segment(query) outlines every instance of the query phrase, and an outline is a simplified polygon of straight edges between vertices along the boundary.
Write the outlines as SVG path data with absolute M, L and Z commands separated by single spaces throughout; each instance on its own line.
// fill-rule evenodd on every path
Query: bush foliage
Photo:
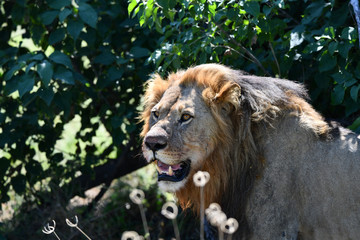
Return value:
M 157 71 L 163 73 L 191 65 L 212 62 L 217 62 L 250 72 L 254 74 L 280 77 L 302 82 L 309 88 L 312 101 L 316 108 L 328 117 L 344 120 L 349 124 L 354 123 L 351 128 L 360 132 L 360 119 L 354 120 L 359 116 L 360 104 L 359 94 L 360 86 L 360 56 L 358 36 L 356 22 L 352 7 L 349 2 L 317 0 L 311 1 L 285 1 L 281 0 L 273 1 L 260 0 L 254 1 L 243 0 L 239 1 L 226 1 L 184 0 L 180 1 L 158 0 L 150 0 L 146 2 L 131 0 L 128 8 L 129 14 L 139 20 L 140 25 L 146 25 L 151 29 L 157 31 L 163 35 L 159 42 L 160 47 L 153 52 L 149 60 L 155 64 Z
M 117 0 L 48 0 L 44 1 L 26 0 L 0 2 L 0 181 L 0 203 L 7 202 L 14 192 L 26 200 L 43 206 L 55 192 L 65 193 L 65 201 L 89 187 L 104 183 L 108 186 L 113 179 L 143 165 L 134 155 L 139 152 L 138 133 L 141 126 L 137 124 L 137 112 L 141 106 L 142 86 L 149 74 L 155 71 L 165 76 L 168 72 L 198 64 L 214 62 L 245 70 L 253 74 L 286 78 L 302 82 L 308 87 L 312 104 L 328 118 L 340 120 L 354 130 L 360 133 L 360 60 L 359 41 L 356 23 L 351 4 L 335 0 L 290 1 L 242 0 L 238 1 L 202 0 L 129 0 L 129 2 Z M 80 190 L 74 190 L 78 183 Z
M 137 113 L 143 83 L 152 69 L 144 62 L 156 45 L 157 33 L 140 27 L 136 20 L 127 18 L 127 3 L 123 1 L 76 1 L 64 0 L 30 1 L 1 1 L 0 6 L 1 35 L 0 40 L 0 150 L 0 202 L 9 201 L 9 193 L 11 189 L 28 199 L 35 196 L 39 205 L 46 201 L 40 194 L 39 189 L 50 192 L 66 186 L 71 186 L 77 175 L 84 183 L 93 181 L 109 183 L 112 179 L 104 175 L 117 175 L 110 170 L 116 170 L 119 161 L 125 162 L 125 156 L 131 160 L 137 147 L 136 138 L 138 134 Z M 100 176 L 95 174 L 94 169 L 110 162 L 114 163 Z M 129 171 L 140 164 L 130 163 Z

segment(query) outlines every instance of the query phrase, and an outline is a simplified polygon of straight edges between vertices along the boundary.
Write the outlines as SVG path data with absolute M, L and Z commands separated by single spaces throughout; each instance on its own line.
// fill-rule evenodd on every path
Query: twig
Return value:
M 281 77 L 281 72 L 279 64 L 273 48 L 271 42 L 269 42 L 269 46 L 273 55 L 275 62 L 277 66 L 278 72 L 279 77 Z
M 252 61 L 261 68 L 261 69 L 266 75 L 271 76 L 269 72 L 265 69 L 259 60 L 247 49 L 240 43 L 238 42 L 232 37 L 224 30 L 223 29 L 219 24 L 215 24 L 220 31 L 222 33 L 227 36 L 230 40 L 230 42 L 231 42 L 237 46 L 249 56 L 251 61 Z

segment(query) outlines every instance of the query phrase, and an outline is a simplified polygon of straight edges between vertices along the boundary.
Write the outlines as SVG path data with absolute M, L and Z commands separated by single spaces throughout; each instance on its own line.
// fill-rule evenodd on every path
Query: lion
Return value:
M 158 75 L 154 75 L 147 84 L 144 99 L 144 109 L 140 116 L 144 123 L 141 135 L 143 139 L 142 148 L 143 154 L 148 162 L 154 162 L 158 172 L 158 184 L 160 189 L 174 193 L 180 205 L 185 208 L 189 207 L 198 213 L 200 206 L 199 188 L 194 185 L 191 177 L 199 170 L 210 172 L 210 180 L 204 188 L 204 201 L 206 206 L 213 202 L 219 203 L 227 216 L 236 218 L 240 226 L 234 239 L 360 239 L 360 136 L 346 129 L 327 122 L 307 101 L 308 95 L 303 85 L 292 81 L 274 78 L 254 76 L 219 64 L 204 64 L 170 74 L 165 81 Z

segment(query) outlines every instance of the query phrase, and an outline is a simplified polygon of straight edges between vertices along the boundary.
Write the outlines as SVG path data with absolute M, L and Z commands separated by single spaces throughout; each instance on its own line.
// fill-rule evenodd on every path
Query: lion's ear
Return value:
M 229 113 L 233 111 L 238 109 L 240 105 L 241 93 L 241 89 L 240 85 L 237 84 L 232 82 L 227 82 L 216 92 L 211 88 L 206 88 L 203 92 L 203 96 L 206 100 L 209 105 L 220 107 L 224 112 Z

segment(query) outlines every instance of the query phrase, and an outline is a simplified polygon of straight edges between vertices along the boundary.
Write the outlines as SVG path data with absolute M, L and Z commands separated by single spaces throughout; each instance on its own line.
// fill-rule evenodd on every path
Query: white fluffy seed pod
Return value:
M 137 232 L 133 231 L 125 231 L 122 235 L 121 240 L 137 240 L 141 239 Z
M 233 218 L 229 218 L 228 220 L 224 221 L 221 225 L 221 230 L 225 233 L 229 234 L 233 234 L 238 228 L 238 222 L 237 220 Z
M 171 219 L 175 219 L 177 217 L 178 213 L 178 209 L 175 203 L 171 202 L 168 202 L 164 204 L 161 211 L 161 214 L 165 216 L 166 218 Z
M 209 180 L 210 178 L 210 174 L 208 172 L 204 171 L 198 171 L 198 172 L 194 174 L 193 178 L 194 184 L 198 187 L 204 187 Z
M 139 189 L 135 189 L 130 193 L 130 197 L 131 201 L 138 205 L 142 203 L 145 197 L 145 195 L 143 191 Z
M 208 217 L 210 224 L 217 227 L 220 227 L 224 221 L 225 222 L 227 219 L 227 217 L 225 213 L 221 211 L 216 211 L 218 212 L 213 212 L 211 215 L 211 217 Z

